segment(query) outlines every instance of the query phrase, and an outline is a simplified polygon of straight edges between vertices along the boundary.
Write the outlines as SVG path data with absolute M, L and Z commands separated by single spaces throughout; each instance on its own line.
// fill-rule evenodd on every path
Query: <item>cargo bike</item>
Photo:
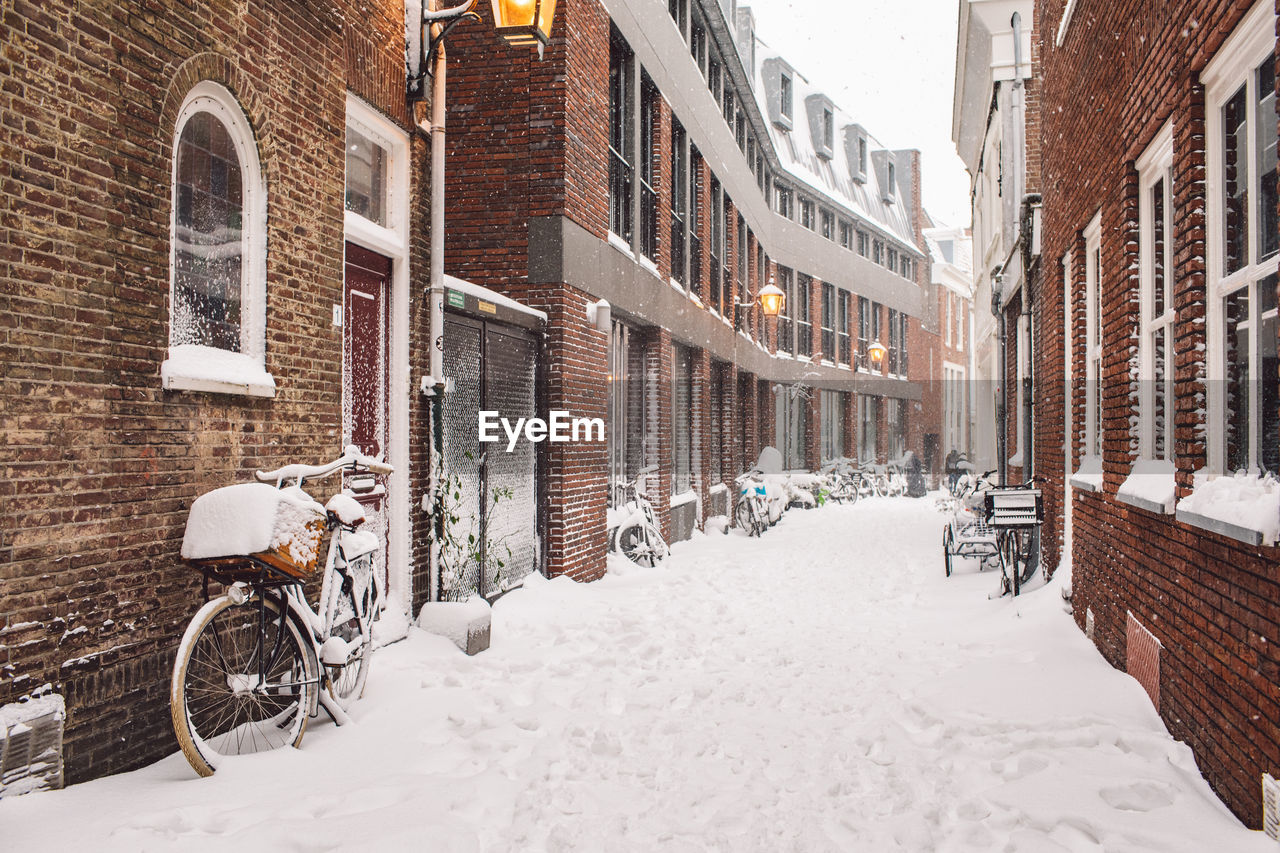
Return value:
M 183 561 L 203 574 L 205 603 L 187 626 L 175 659 L 170 692 L 171 720 L 184 755 L 201 776 L 210 776 L 227 757 L 298 745 L 310 719 L 322 706 L 338 725 L 347 720 L 346 709 L 363 692 L 373 641 L 373 625 L 384 597 L 377 565 L 381 543 L 377 535 L 359 528 L 366 515 L 358 496 L 384 492 L 380 478 L 393 472 L 381 459 L 365 456 L 352 444 L 336 460 L 320 465 L 290 465 L 256 475 L 259 481 L 218 488 L 195 499 L 190 510 L 182 548 Z M 322 507 L 302 489 L 307 482 L 320 480 L 343 471 L 343 488 Z M 318 607 L 309 605 L 303 585 L 323 569 Z M 330 533 L 327 553 L 321 561 L 324 533 Z M 210 597 L 211 582 L 221 587 L 218 595 Z
M 1039 545 L 1040 529 L 1043 522 L 1043 494 L 1035 485 L 1039 477 L 1018 486 L 993 488 L 984 478 L 976 490 L 955 504 L 954 512 L 943 532 L 943 545 L 946 576 L 951 576 L 953 569 L 953 558 L 962 557 L 980 560 L 980 571 L 994 565 L 1001 570 L 1000 595 L 1019 595 L 1022 585 L 1032 578 L 1039 565 Z

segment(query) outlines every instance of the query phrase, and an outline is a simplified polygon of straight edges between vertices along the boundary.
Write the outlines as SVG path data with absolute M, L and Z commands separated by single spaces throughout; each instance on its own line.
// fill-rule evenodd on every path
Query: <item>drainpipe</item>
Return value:
M 1006 402 L 1007 376 L 1006 347 L 1006 321 L 1003 306 L 1003 289 L 1004 277 L 1001 267 L 993 273 L 991 310 L 997 319 L 998 325 L 997 337 L 998 343 L 998 350 L 997 354 L 999 383 L 996 398 L 997 444 L 997 471 L 998 483 L 1002 488 L 1007 483 L 1007 419 Z

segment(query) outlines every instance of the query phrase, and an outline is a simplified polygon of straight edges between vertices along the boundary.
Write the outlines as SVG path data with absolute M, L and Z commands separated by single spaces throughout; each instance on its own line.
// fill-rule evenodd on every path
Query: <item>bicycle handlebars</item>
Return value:
M 256 472 L 256 476 L 259 481 L 268 482 L 274 481 L 279 484 L 286 480 L 296 480 L 300 486 L 303 481 L 324 478 L 338 470 L 349 467 L 353 470 L 364 470 L 377 475 L 388 475 L 394 472 L 394 467 L 384 462 L 381 458 L 364 456 L 355 445 L 348 445 L 341 456 L 331 462 L 319 465 L 290 464 L 274 470 L 265 472 L 261 471 Z

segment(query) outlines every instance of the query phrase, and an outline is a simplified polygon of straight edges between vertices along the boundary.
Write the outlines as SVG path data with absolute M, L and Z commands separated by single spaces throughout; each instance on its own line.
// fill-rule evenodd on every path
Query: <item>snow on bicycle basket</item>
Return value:
M 990 489 L 982 493 L 985 497 L 985 513 L 988 524 L 993 527 L 1014 527 L 1035 526 L 1043 522 L 1043 506 L 1042 495 L 1040 489 L 1022 488 Z
M 181 553 L 183 559 L 197 563 L 224 564 L 249 556 L 293 578 L 304 579 L 316 572 L 325 524 L 324 508 L 297 489 L 281 490 L 265 483 L 244 483 L 216 489 L 197 498 L 189 513 Z

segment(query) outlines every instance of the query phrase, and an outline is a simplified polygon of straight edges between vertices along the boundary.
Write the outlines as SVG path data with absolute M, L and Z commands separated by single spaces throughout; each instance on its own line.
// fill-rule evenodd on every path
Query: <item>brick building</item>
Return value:
M 934 372 L 942 384 L 941 449 L 944 455 L 954 451 L 973 460 L 973 427 L 971 419 L 974 408 L 973 391 L 977 384 L 970 381 L 975 369 L 973 338 L 974 317 L 972 239 L 970 229 L 959 227 L 933 227 L 924 231 L 930 259 L 932 281 L 938 288 L 938 309 L 940 370 Z
M 1173 735 L 1191 745 L 1206 777 L 1236 814 L 1254 828 L 1262 824 L 1261 777 L 1280 772 L 1280 636 L 1280 552 L 1276 546 L 1276 484 L 1247 474 L 1280 470 L 1280 380 L 1277 376 L 1276 257 L 1279 246 L 1276 182 L 1276 10 L 1273 2 L 1111 2 L 1046 0 L 1037 4 L 1038 59 L 1043 77 L 1043 282 L 1036 296 L 1037 467 L 1066 498 L 1059 520 L 1066 557 L 1073 564 L 1072 603 L 1077 621 L 1111 663 L 1139 678 Z
M 424 469 L 409 442 L 422 400 L 402 392 L 426 347 L 425 302 L 410 282 L 426 266 L 422 180 L 425 143 L 411 134 L 405 96 L 405 11 L 403 3 L 257 3 L 246 9 L 184 4 L 14 2 L 4 10 L 5 50 L 0 60 L 0 409 L 3 413 L 0 561 L 0 706 L 44 690 L 66 697 L 65 757 L 68 781 L 139 766 L 175 749 L 166 696 L 174 648 L 201 597 L 197 575 L 177 560 L 187 509 L 196 495 L 288 462 L 333 459 L 348 440 L 385 454 L 398 468 L 377 514 L 388 546 L 391 590 L 406 610 L 421 593 L 425 525 L 411 526 L 410 474 Z
M 708 0 L 673 0 L 668 4 L 566 0 L 558 5 L 557 31 L 543 61 L 514 56 L 483 27 L 455 31 L 451 39 L 447 268 L 451 274 L 510 296 L 549 315 L 542 365 L 546 407 L 609 420 L 608 445 L 543 445 L 546 569 L 584 579 L 598 576 L 604 568 L 606 507 L 611 477 L 630 477 L 647 464 L 660 466 L 648 489 L 668 534 L 681 539 L 710 515 L 728 513 L 732 478 L 753 463 L 762 445 L 776 445 L 790 467 L 812 467 L 835 455 L 888 458 L 910 448 L 934 465 L 940 460 L 941 386 L 927 381 L 937 369 L 937 302 L 924 247 L 918 152 L 882 150 L 870 134 L 756 36 L 751 10 Z M 776 322 L 762 317 L 754 296 L 771 279 L 788 293 L 788 308 Z M 588 305 L 608 300 L 614 320 L 608 333 L 586 322 Z M 866 361 L 868 346 L 878 339 L 889 351 L 877 370 Z

